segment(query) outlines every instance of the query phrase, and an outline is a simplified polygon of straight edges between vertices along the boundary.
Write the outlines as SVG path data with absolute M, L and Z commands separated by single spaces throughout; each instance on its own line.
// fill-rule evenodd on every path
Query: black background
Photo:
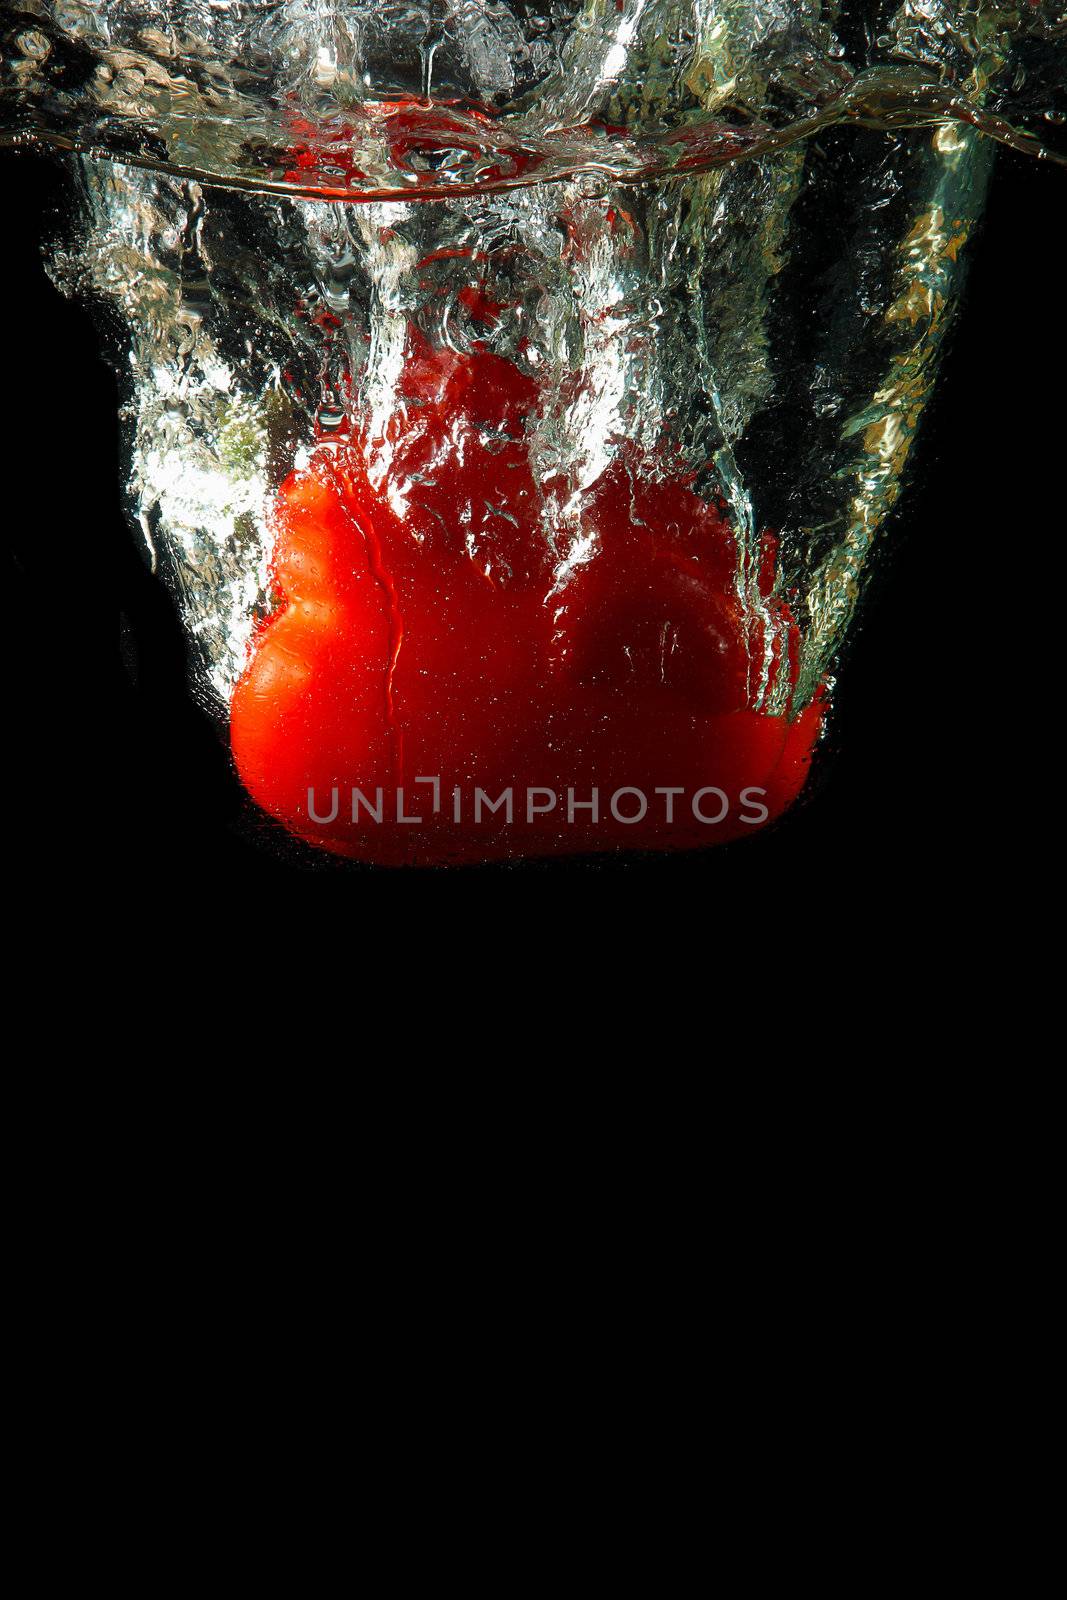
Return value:
M 76 894 L 172 907 L 276 903 L 279 896 L 329 897 L 354 909 L 381 886 L 400 899 L 445 894 L 450 905 L 508 886 L 590 898 L 614 885 L 630 898 L 714 908 L 743 899 L 801 910 L 816 895 L 845 908 L 903 901 L 937 919 L 1037 871 L 1060 825 L 1048 765 L 1058 721 L 1057 641 L 1062 409 L 1054 394 L 1063 354 L 1062 285 L 1051 220 L 1064 212 L 1066 175 L 1006 151 L 999 153 L 985 222 L 971 247 L 971 275 L 936 397 L 925 418 L 908 493 L 884 536 L 876 570 L 842 664 L 832 728 L 805 798 L 780 824 L 749 841 L 679 858 L 629 857 L 404 874 L 349 867 L 290 847 L 246 805 L 214 728 L 186 693 L 182 639 L 166 591 L 148 572 L 121 510 L 116 386 L 88 312 L 58 295 L 41 269 L 40 241 L 62 208 L 66 181 L 58 164 L 29 152 L 0 159 L 4 190 L 2 460 L 9 567 L 7 665 L 12 754 L 10 856 L 37 893 L 54 904 Z

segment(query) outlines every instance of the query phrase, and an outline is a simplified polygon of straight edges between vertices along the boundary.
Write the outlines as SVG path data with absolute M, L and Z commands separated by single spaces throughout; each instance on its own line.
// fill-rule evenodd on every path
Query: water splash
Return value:
M 264 509 L 282 477 L 326 436 L 344 437 L 359 413 L 373 481 L 402 506 L 414 490 L 391 471 L 397 431 L 412 414 L 401 381 L 409 327 L 440 349 L 486 348 L 536 376 L 541 399 L 526 436 L 542 497 L 540 534 L 564 577 L 590 558 L 582 504 L 615 460 L 654 478 L 665 455 L 730 516 L 753 646 L 748 688 L 753 706 L 781 714 L 814 696 L 851 617 L 874 538 L 895 501 L 962 282 L 967 240 L 980 211 L 994 143 L 1064 165 L 1065 19 L 1054 4 L 821 4 L 813 0 L 546 0 L 542 5 L 460 0 L 400 6 L 314 0 L 251 4 L 17 0 L 5 8 L 0 39 L 0 144 L 51 147 L 80 157 L 83 219 L 77 239 L 54 254 L 56 281 L 121 307 L 130 333 L 127 404 L 135 513 L 176 589 L 211 689 L 225 705 L 269 600 L 272 529 Z M 792 606 L 804 636 L 795 680 L 777 671 L 772 599 Z M 471 555 L 495 573 L 491 530 L 471 519 Z M 776 539 L 773 595 L 764 584 L 768 529 Z
M 946 0 L 910 0 L 879 23 L 881 7 L 774 0 L 554 0 L 540 7 L 457 0 L 401 7 L 342 0 L 255 5 L 71 0 L 15 0 L 0 34 L 0 144 L 34 143 L 157 170 L 203 183 L 330 199 L 440 198 L 580 178 L 627 184 L 685 176 L 781 150 L 839 123 L 900 130 L 956 121 L 1037 158 L 1065 164 L 1064 15 L 1050 3 L 964 5 Z

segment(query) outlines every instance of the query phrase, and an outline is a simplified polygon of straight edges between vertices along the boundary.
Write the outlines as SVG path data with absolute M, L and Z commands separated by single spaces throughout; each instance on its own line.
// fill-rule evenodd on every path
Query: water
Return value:
M 384 4 L 377 0 L 147 0 L 17 0 L 6 7 L 2 88 L 5 135 L 165 167 L 184 176 L 283 192 L 385 197 L 463 192 L 476 184 L 519 185 L 583 173 L 632 182 L 659 174 L 697 171 L 804 139 L 835 121 L 900 127 L 955 117 L 1022 149 L 1064 159 L 1063 11 L 1056 3 L 960 4 L 945 0 L 853 5 L 804 0 L 496 0 Z M 382 110 L 403 105 L 402 131 Z
M 609 543 L 599 504 L 668 539 L 680 484 L 726 527 L 745 669 L 735 708 L 794 721 L 824 693 L 880 528 L 895 502 L 958 298 L 996 142 L 1064 164 L 1065 22 L 1052 5 L 823 5 L 792 0 L 615 0 L 407 5 L 303 3 L 112 4 L 23 0 L 4 9 L 2 137 L 71 151 L 79 174 L 78 224 L 50 262 L 58 286 L 120 310 L 134 518 L 154 562 L 176 593 L 194 650 L 197 680 L 224 718 L 278 600 L 279 490 L 293 471 L 351 457 L 409 540 L 431 552 L 461 541 L 472 568 L 500 593 L 538 583 L 539 604 L 557 616 L 554 650 L 575 651 L 566 607 Z M 404 629 L 396 613 L 385 688 L 391 717 Z M 453 400 L 461 376 L 479 402 Z

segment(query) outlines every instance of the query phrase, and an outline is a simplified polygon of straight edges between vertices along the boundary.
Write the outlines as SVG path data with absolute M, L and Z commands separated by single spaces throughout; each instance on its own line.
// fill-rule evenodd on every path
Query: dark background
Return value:
M 455 902 L 501 884 L 578 892 L 620 886 L 626 895 L 711 908 L 785 890 L 796 908 L 818 893 L 840 905 L 904 903 L 938 918 L 1038 870 L 1060 824 L 1046 765 L 1058 721 L 1052 660 L 1059 624 L 1056 542 L 1061 533 L 1062 405 L 1054 392 L 1063 364 L 1062 250 L 1056 260 L 1051 219 L 1064 214 L 1066 174 L 1005 151 L 998 156 L 985 223 L 973 244 L 968 292 L 916 450 L 910 489 L 889 528 L 842 666 L 832 730 L 804 801 L 778 825 L 746 842 L 684 857 L 611 858 L 404 875 L 353 868 L 291 847 L 247 807 L 215 729 L 187 696 L 182 638 L 165 590 L 148 572 L 121 510 L 116 386 L 88 312 L 61 298 L 43 274 L 38 245 L 64 203 L 65 178 L 52 160 L 28 153 L 0 158 L 4 188 L 2 465 L 9 544 L 7 665 L 13 748 L 11 855 L 32 885 L 54 902 L 81 893 L 170 907 L 325 895 L 353 908 L 380 883 L 407 905 L 429 891 Z

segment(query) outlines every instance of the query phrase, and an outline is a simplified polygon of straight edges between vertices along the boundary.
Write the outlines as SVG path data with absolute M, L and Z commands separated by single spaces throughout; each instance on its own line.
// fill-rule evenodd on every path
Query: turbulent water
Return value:
M 539 480 L 568 483 L 542 522 L 560 571 L 584 559 L 582 499 L 621 450 L 686 466 L 701 492 L 726 504 L 738 541 L 738 591 L 765 623 L 749 686 L 753 707 L 795 711 L 817 691 L 852 612 L 873 538 L 894 502 L 954 308 L 995 145 L 1003 141 L 1058 166 L 1066 160 L 1067 22 L 1058 4 L 822 3 L 818 0 L 441 0 L 433 3 L 9 0 L 1 12 L 0 141 L 68 149 L 78 159 L 82 204 L 75 237 L 53 254 L 59 285 L 120 307 L 127 330 L 131 489 L 145 541 L 179 594 L 206 683 L 226 703 L 269 595 L 271 493 L 294 464 L 358 413 L 380 437 L 396 407 L 405 338 L 414 326 L 436 347 L 489 348 L 537 378 L 540 402 L 526 429 Z M 776 589 L 802 626 L 802 660 L 794 683 L 772 674 L 773 627 L 755 576 L 765 529 L 776 535 Z
M 6 134 L 142 161 L 190 176 L 295 191 L 394 196 L 458 191 L 472 184 L 519 184 L 586 170 L 632 181 L 657 173 L 699 170 L 802 138 L 837 120 L 900 127 L 954 117 L 1037 154 L 1064 149 L 1063 8 L 1040 0 L 1013 5 L 927 0 L 852 5 L 811 0 L 470 0 L 143 0 L 16 0 L 5 7 L 2 80 Z M 422 103 L 422 115 L 398 142 L 382 108 Z

